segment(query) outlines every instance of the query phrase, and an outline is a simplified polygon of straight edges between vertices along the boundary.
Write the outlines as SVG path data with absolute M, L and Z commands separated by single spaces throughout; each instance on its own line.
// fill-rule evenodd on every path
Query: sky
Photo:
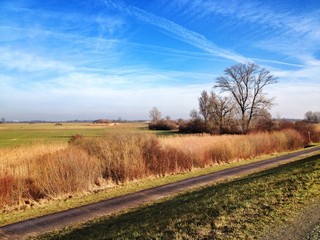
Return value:
M 202 90 L 212 91 L 217 77 L 228 67 L 241 63 L 253 62 L 270 71 L 278 79 L 278 83 L 267 87 L 265 91 L 269 97 L 275 97 L 275 106 L 270 110 L 274 118 L 303 118 L 307 111 L 320 111 L 320 1 L 316 0 L 184 0 L 74 0 L 63 1 L 57 0 L 0 0 L 0 117 L 9 120 L 80 120 L 101 118 L 135 120 L 149 118 L 149 112 L 155 105 L 161 112 L 163 117 L 169 115 L 173 119 L 188 118 L 191 110 L 198 107 L 198 98 Z

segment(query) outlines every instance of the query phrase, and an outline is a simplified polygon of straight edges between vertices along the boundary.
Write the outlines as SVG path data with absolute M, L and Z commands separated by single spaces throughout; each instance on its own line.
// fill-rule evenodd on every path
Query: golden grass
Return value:
M 200 161 L 202 165 L 208 163 L 216 162 L 217 163 L 226 162 L 234 160 L 247 159 L 261 155 L 296 149 L 302 146 L 304 141 L 300 134 L 294 130 L 290 129 L 285 129 L 287 130 L 269 133 L 265 132 L 246 135 L 224 135 L 220 136 L 200 135 L 194 136 L 190 135 L 176 137 L 176 136 L 161 138 L 160 141 L 163 146 L 169 146 L 180 150 L 186 154 L 192 156 L 195 161 Z
M 37 172 L 42 171 L 41 167 L 45 164 L 40 164 L 40 168 L 35 164 L 35 160 L 41 156 L 47 154 L 53 154 L 62 150 L 66 148 L 68 144 L 60 144 L 50 145 L 42 144 L 38 144 L 30 147 L 24 146 L 17 147 L 13 148 L 0 148 L 0 208 L 6 205 L 19 204 L 22 199 L 26 199 L 30 198 L 34 191 L 34 189 L 32 189 L 33 177 Z M 36 179 L 40 182 L 43 181 L 40 179 Z
M 13 148 L 0 148 L 0 174 L 4 172 L 10 172 L 16 175 L 23 177 L 29 176 L 30 172 L 30 168 L 33 164 L 33 160 L 39 156 L 45 154 L 51 154 L 63 149 L 67 147 L 67 143 L 58 143 L 54 144 L 35 144 L 31 146 L 21 146 Z

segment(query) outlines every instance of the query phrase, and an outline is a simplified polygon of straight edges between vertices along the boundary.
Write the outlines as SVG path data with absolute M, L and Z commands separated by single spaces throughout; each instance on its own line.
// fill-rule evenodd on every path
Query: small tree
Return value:
M 153 107 L 150 111 L 149 114 L 152 123 L 157 123 L 161 118 L 161 113 L 158 109 L 157 107 Z
M 217 130 L 220 133 L 225 133 L 231 122 L 234 117 L 234 106 L 232 98 L 224 96 L 218 95 L 213 92 L 208 93 L 205 89 L 201 94 L 202 95 L 198 98 L 199 104 L 199 113 L 203 118 L 204 122 L 204 126 L 205 132 L 212 132 Z
M 201 116 L 202 114 L 204 121 L 204 127 L 206 132 L 210 131 L 209 130 L 209 125 L 208 127 L 210 117 L 212 110 L 212 102 L 209 94 L 208 94 L 206 90 L 202 91 L 201 95 L 198 99 L 199 105 L 199 112 Z
M 273 104 L 273 98 L 268 98 L 264 92 L 265 86 L 272 84 L 277 83 L 277 78 L 270 74 L 270 72 L 264 69 L 253 63 L 242 64 L 235 65 L 225 69 L 224 75 L 217 78 L 215 87 L 220 88 L 222 92 L 228 92 L 235 102 L 241 119 L 241 126 L 242 132 L 247 132 L 250 126 L 252 119 L 257 116 L 264 110 L 270 109 Z
M 1 122 L 0 123 L 5 123 L 5 118 L 1 118 Z
M 235 121 L 235 106 L 232 98 L 225 96 L 218 95 L 212 92 L 211 93 L 211 97 L 210 97 L 212 109 L 211 107 L 211 114 L 210 116 L 213 121 L 213 124 L 218 127 L 218 130 L 220 134 L 227 132 L 232 126 L 231 126 Z

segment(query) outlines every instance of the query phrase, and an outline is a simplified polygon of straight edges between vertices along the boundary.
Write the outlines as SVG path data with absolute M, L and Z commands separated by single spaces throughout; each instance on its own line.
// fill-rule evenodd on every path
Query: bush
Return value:
M 155 136 L 143 134 L 110 134 L 101 138 L 86 138 L 88 139 L 79 138 L 75 141 L 71 142 L 72 145 L 87 151 L 89 155 L 96 157 L 100 160 L 100 164 L 102 167 L 102 174 L 103 178 L 111 180 L 117 183 L 141 178 L 152 175 L 161 176 L 173 173 L 190 170 L 192 168 L 191 159 L 178 150 L 168 147 L 163 147 Z
M 152 130 L 174 130 L 178 129 L 177 123 L 174 121 L 170 120 L 166 120 L 162 119 L 163 120 L 160 120 L 156 122 L 151 122 L 149 125 L 149 129 Z
M 193 119 L 195 120 L 184 121 L 180 121 L 179 128 L 179 132 L 182 133 L 188 133 L 186 134 L 195 133 L 204 133 L 205 131 L 205 126 L 204 121 L 203 121 L 200 119 Z
M 129 180 L 140 178 L 145 176 L 147 172 L 142 159 L 144 143 L 149 140 L 149 136 L 138 134 L 110 134 L 103 137 L 97 138 L 79 138 L 72 142 L 71 144 L 85 150 L 90 156 L 97 157 L 102 168 L 102 177 L 115 182 L 123 182 Z
M 280 130 L 289 129 L 293 129 L 297 131 L 303 136 L 305 145 L 311 144 L 309 143 L 311 142 L 319 142 L 320 140 L 320 131 L 317 130 L 317 125 L 315 124 L 304 121 L 291 122 L 289 121 L 283 120 L 279 122 L 276 125 L 275 129 L 279 131 Z
M 86 151 L 74 147 L 70 147 L 64 150 L 61 150 L 53 154 L 46 154 L 35 160 L 33 178 L 35 181 L 34 186 L 38 189 L 40 193 L 47 197 L 56 197 L 62 194 L 74 193 L 90 189 L 90 187 L 94 185 L 97 178 L 101 177 L 101 169 L 97 159 L 89 155 Z
M 312 142 L 319 142 L 320 140 L 320 133 L 316 128 L 316 124 L 304 122 L 305 121 L 300 121 L 295 123 L 294 128 L 296 130 L 304 137 L 305 141 L 306 144 L 310 144 Z

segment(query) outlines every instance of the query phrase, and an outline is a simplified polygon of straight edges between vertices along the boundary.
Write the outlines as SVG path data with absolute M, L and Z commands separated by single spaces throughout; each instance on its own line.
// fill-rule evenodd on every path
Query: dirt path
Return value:
M 135 193 L 111 199 L 64 211 L 12 224 L 6 226 L 0 227 L 0 239 L 24 239 L 30 236 L 34 236 L 40 234 L 51 231 L 95 218 L 103 216 L 131 208 L 169 196 L 183 192 L 197 187 L 206 185 L 215 182 L 224 180 L 259 171 L 293 161 L 297 159 L 320 153 L 320 147 L 317 147 L 304 150 L 300 152 L 292 153 L 285 156 L 274 158 L 237 167 L 197 177 L 192 178 L 169 184 L 145 190 Z

